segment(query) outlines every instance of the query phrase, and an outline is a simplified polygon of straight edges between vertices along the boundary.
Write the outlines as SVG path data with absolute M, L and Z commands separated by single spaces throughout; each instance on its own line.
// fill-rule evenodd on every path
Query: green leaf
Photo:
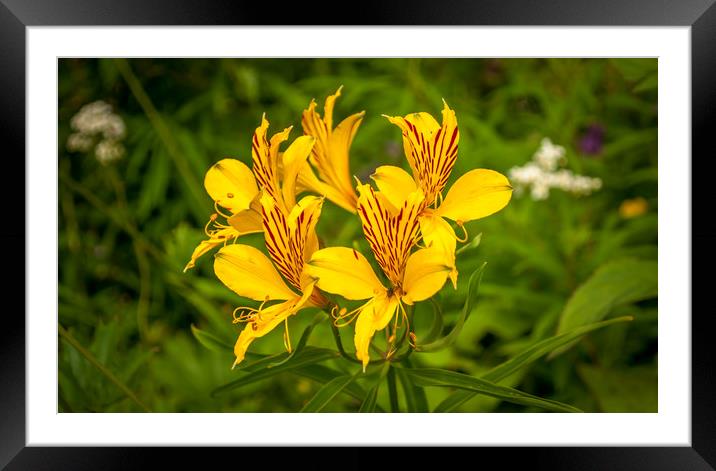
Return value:
M 468 243 L 456 250 L 455 255 L 458 255 L 476 248 L 480 245 L 481 241 L 482 233 L 479 233 Z
M 404 368 L 395 368 L 396 373 L 402 387 L 406 401 L 408 412 L 429 412 L 426 395 L 424 391 L 421 387 L 415 386 Z
M 647 261 L 631 259 L 623 259 L 617 261 L 609 262 L 602 266 L 583 284 L 575 291 L 567 303 L 560 319 L 557 334 L 565 333 L 577 327 L 600 321 L 606 317 L 615 307 L 655 297 L 658 293 L 658 270 L 656 261 Z M 567 345 L 552 353 L 551 358 L 569 349 L 572 345 Z
M 466 300 L 461 314 L 451 332 L 445 336 L 433 342 L 423 345 L 416 345 L 415 352 L 432 352 L 441 350 L 448 347 L 453 344 L 459 335 L 474 306 L 474 302 L 477 295 L 479 286 L 486 263 L 485 262 L 471 274 L 469 281 Z
M 333 379 L 324 385 L 304 406 L 300 411 L 301 413 L 312 412 L 319 412 L 323 409 L 355 379 L 355 375 L 344 375 Z
M 321 364 L 313 364 L 298 368 L 292 371 L 294 374 L 325 384 L 338 377 L 343 375 L 343 372 L 338 371 Z M 352 382 L 341 391 L 361 401 L 363 401 L 366 397 L 366 391 L 359 385 L 355 382 Z
M 538 407 L 557 412 L 580 412 L 582 411 L 572 406 L 555 401 L 538 397 L 512 388 L 503 387 L 489 381 L 464 374 L 445 370 L 429 368 L 404 369 L 415 383 L 422 386 L 452 387 L 472 391 L 521 405 Z
M 232 351 L 233 347 L 232 345 L 228 344 L 213 334 L 204 331 L 191 324 L 191 331 L 192 333 L 199 343 L 209 350 L 224 353 Z
M 442 333 L 443 325 L 443 314 L 442 309 L 440 305 L 434 298 L 430 298 L 429 300 L 433 309 L 433 321 L 429 332 L 425 336 L 423 340 L 428 343 L 432 342 L 435 339 Z
M 337 358 L 340 355 L 335 351 L 319 348 L 308 347 L 299 355 L 295 356 L 289 361 L 278 366 L 271 368 L 266 367 L 262 369 L 254 370 L 257 364 L 268 360 L 267 366 L 275 360 L 277 356 L 267 357 L 252 364 L 252 371 L 239 379 L 230 382 L 212 391 L 211 396 L 213 397 L 236 389 L 277 375 L 284 372 L 294 370 L 297 368 L 331 359 Z
M 317 314 L 312 321 L 304 330 L 300 338 L 298 343 L 291 353 L 286 356 L 287 357 L 268 366 L 270 368 L 278 366 L 288 361 L 289 361 L 303 350 L 312 332 L 315 327 L 323 318 L 325 315 L 322 311 L 317 313 Z
M 600 409 L 604 412 L 621 412 L 625 413 L 646 412 L 658 412 L 658 398 L 657 375 L 656 367 L 633 367 L 626 370 L 612 370 L 589 365 L 580 365 L 577 369 L 580 375 L 596 399 Z
M 370 413 L 375 412 L 377 403 L 377 396 L 380 384 L 380 382 L 378 382 L 369 390 L 367 394 L 365 399 L 361 405 L 359 411 L 361 413 Z
M 527 366 L 555 349 L 567 344 L 592 331 L 614 324 L 633 320 L 633 317 L 625 316 L 580 327 L 570 332 L 552 337 L 539 342 L 512 358 L 492 369 L 480 378 L 497 383 L 510 375 L 520 368 Z M 437 405 L 434 412 L 448 412 L 453 410 L 476 395 L 477 393 L 470 391 L 457 391 Z

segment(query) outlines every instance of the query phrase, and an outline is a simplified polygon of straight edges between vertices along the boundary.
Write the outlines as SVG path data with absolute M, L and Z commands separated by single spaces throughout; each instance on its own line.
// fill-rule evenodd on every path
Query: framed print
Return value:
M 108 2 L 6 2 L 2 5 L 5 128 L 12 185 L 3 186 L 8 197 L 25 194 L 25 218 L 7 229 L 8 267 L 25 263 L 25 319 L 9 315 L 3 351 L 3 439 L 0 458 L 12 470 L 46 465 L 89 468 L 139 465 L 151 452 L 200 464 L 203 454 L 163 447 L 352 446 L 345 456 L 365 464 L 358 446 L 476 446 L 505 460 L 503 447 L 521 447 L 508 461 L 526 460 L 553 468 L 711 469 L 716 460 L 708 309 L 692 309 L 694 286 L 706 285 L 690 265 L 694 248 L 702 265 L 710 261 L 714 231 L 709 215 L 707 171 L 693 172 L 694 156 L 714 153 L 708 129 L 713 102 L 715 10 L 710 1 L 651 4 L 635 1 L 594 6 L 578 2 L 455 3 L 453 11 L 419 3 L 377 6 L 373 17 L 362 6 L 349 24 L 331 25 L 296 7 L 276 12 L 266 7 L 189 3 L 124 10 Z

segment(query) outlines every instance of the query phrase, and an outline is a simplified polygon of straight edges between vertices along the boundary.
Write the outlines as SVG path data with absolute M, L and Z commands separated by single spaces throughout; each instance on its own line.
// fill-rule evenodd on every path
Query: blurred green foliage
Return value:
M 241 326 L 231 324 L 232 308 L 246 304 L 213 276 L 211 255 L 204 256 L 188 274 L 181 273 L 213 209 L 202 187 L 204 173 L 215 161 L 228 156 L 250 163 L 250 139 L 264 111 L 274 132 L 293 124 L 292 138 L 300 135 L 300 114 L 313 97 L 319 102 L 344 84 L 336 109 L 336 120 L 362 109 L 367 112 L 351 150 L 351 171 L 363 181 L 381 163 L 406 166 L 398 129 L 380 115 L 427 111 L 439 118 L 443 97 L 456 112 L 461 134 L 459 157 L 451 180 L 478 166 L 508 174 L 510 168 L 528 162 L 544 136 L 567 148 L 568 169 L 601 179 L 604 188 L 588 196 L 575 196 L 554 189 L 544 202 L 516 196 L 502 212 L 466 225 L 471 237 L 482 234 L 481 244 L 458 255 L 459 282 L 457 292 L 447 285 L 437 296 L 447 332 L 457 320 L 465 300 L 468 275 L 486 261 L 478 301 L 454 346 L 439 352 L 412 354 L 414 366 L 438 367 L 478 376 L 543 339 L 581 325 L 627 314 L 635 321 L 608 326 L 506 377 L 500 384 L 596 412 L 645 412 L 657 410 L 657 92 L 656 59 L 70 59 L 59 60 L 59 324 L 67 330 L 59 345 L 59 411 L 64 412 L 143 411 L 142 404 L 156 412 L 299 411 L 331 374 L 349 374 L 345 363 L 337 360 L 281 374 L 214 397 L 209 392 L 236 379 L 231 348 Z M 70 121 L 83 105 L 98 100 L 108 102 L 126 123 L 125 156 L 105 165 L 91 152 L 69 151 Z M 357 218 L 327 202 L 317 231 L 330 245 L 358 246 L 368 255 Z M 479 395 L 461 404 L 456 411 L 510 412 L 538 410 Z M 373 384 L 363 378 L 323 410 L 358 411 L 360 397 Z M 252 352 L 274 354 L 283 350 L 282 328 L 253 343 Z M 643 197 L 649 206 L 645 214 L 627 218 L 618 211 L 624 200 Z M 332 334 L 326 320 L 316 326 L 309 345 L 333 348 Z M 415 312 L 418 338 L 426 333 L 433 315 L 430 303 L 422 303 Z M 431 410 L 453 392 L 448 387 L 424 389 Z M 291 320 L 292 335 L 297 339 L 314 315 L 303 312 Z M 594 148 L 585 147 L 583 140 L 596 125 L 604 132 Z M 387 391 L 379 389 L 375 397 L 378 410 L 389 410 Z M 141 402 L 128 395 L 94 364 L 102 365 Z M 342 330 L 343 343 L 352 352 L 352 326 Z M 242 237 L 242 243 L 261 245 L 261 235 Z

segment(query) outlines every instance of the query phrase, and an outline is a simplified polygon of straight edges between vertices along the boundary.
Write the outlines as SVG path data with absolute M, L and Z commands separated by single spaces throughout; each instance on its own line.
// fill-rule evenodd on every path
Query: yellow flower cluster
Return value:
M 278 148 L 289 137 L 290 127 L 267 138 L 268 122 L 264 116 L 252 139 L 252 169 L 236 159 L 223 159 L 209 168 L 203 184 L 216 205 L 205 230 L 208 238 L 198 245 L 184 271 L 192 267 L 200 256 L 220 245 L 213 267 L 218 278 L 238 295 L 262 302 L 259 308 L 236 308 L 233 321 L 247 323 L 235 343 L 235 365 L 242 361 L 251 342 L 284 322 L 286 349 L 291 349 L 287 320 L 308 306 L 331 310 L 336 320 L 356 320 L 354 341 L 357 357 L 365 369 L 369 362 L 369 347 L 375 332 L 386 328 L 394 319 L 393 336 L 400 318 L 407 318 L 405 307 L 429 298 L 439 291 L 449 278 L 456 287 L 458 273 L 455 264 L 456 245 L 459 240 L 450 221 L 465 232 L 463 223 L 496 213 L 508 204 L 513 190 L 505 176 L 492 170 L 474 169 L 460 176 L 442 196 L 458 155 L 459 132 L 455 112 L 444 103 L 441 125 L 427 112 L 386 118 L 401 130 L 405 154 L 412 173 L 395 166 L 379 166 L 371 177 L 375 186 L 358 181 L 354 188 L 349 165 L 349 150 L 365 112 L 355 113 L 333 127 L 333 109 L 342 89 L 327 98 L 322 118 L 313 100 L 302 114 L 303 136 L 297 138 L 281 153 Z M 321 248 L 315 229 L 325 198 L 359 217 L 365 237 L 384 276 L 383 282 L 364 255 L 352 248 L 338 247 Z M 235 243 L 242 234 L 263 232 L 267 254 L 251 246 Z M 348 300 L 365 301 L 350 313 L 330 303 L 323 293 L 337 294 Z

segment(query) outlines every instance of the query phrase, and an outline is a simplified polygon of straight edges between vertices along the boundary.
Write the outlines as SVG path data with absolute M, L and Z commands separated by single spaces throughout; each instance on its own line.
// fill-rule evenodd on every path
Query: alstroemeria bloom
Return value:
M 412 171 L 412 176 L 398 166 L 379 166 L 372 177 L 379 189 L 393 205 L 400 205 L 407 195 L 420 188 L 426 196 L 419 212 L 419 219 L 422 237 L 425 245 L 441 248 L 453 265 L 457 236 L 445 218 L 455 221 L 461 228 L 465 222 L 489 216 L 506 206 L 511 197 L 512 189 L 506 177 L 496 171 L 485 169 L 472 169 L 458 178 L 443 199 L 442 194 L 457 158 L 459 138 L 459 133 L 455 112 L 444 102 L 443 117 L 441 126 L 430 114 L 423 112 L 413 113 L 403 117 L 386 117 L 401 129 L 405 154 Z M 456 283 L 457 271 L 451 272 L 451 279 Z
M 305 134 L 314 137 L 316 141 L 309 161 L 318 172 L 318 178 L 313 172 L 310 166 L 306 165 L 300 171 L 299 182 L 301 186 L 320 195 L 324 195 L 336 204 L 353 213 L 356 211 L 357 196 L 354 189 L 349 164 L 349 150 L 355 135 L 365 113 L 361 112 L 349 116 L 333 129 L 333 112 L 335 101 L 341 92 L 342 86 L 335 93 L 327 98 L 325 102 L 323 119 L 316 110 L 316 103 L 313 99 L 307 109 L 303 111 L 302 120 L 302 126 Z
M 216 163 L 207 172 L 204 183 L 207 192 L 214 201 L 215 210 L 205 228 L 205 232 L 210 238 L 199 243 L 183 271 L 193 268 L 197 259 L 218 245 L 224 245 L 242 235 L 262 231 L 261 208 L 260 200 L 261 190 L 273 197 L 287 214 L 295 204 L 296 180 L 299 169 L 305 162 L 315 139 L 307 136 L 297 138 L 286 150 L 281 157 L 284 169 L 284 186 L 280 189 L 278 169 L 279 151 L 280 144 L 287 140 L 291 127 L 287 128 L 267 139 L 268 121 L 263 115 L 261 124 L 255 131 L 252 138 L 252 169 L 239 160 L 227 158 Z M 226 218 L 226 223 L 219 222 L 219 216 Z M 229 215 L 219 208 L 225 208 Z
M 247 322 L 246 326 L 240 334 L 234 348 L 235 359 L 234 367 L 242 361 L 249 346 L 253 340 L 266 334 L 284 321 L 286 328 L 284 340 L 287 350 L 291 350 L 287 321 L 290 316 L 307 307 L 323 307 L 328 303 L 319 290 L 314 289 L 315 281 L 307 275 L 305 261 L 309 259 L 316 249 L 315 225 L 320 215 L 323 197 L 305 196 L 292 209 L 287 217 L 275 199 L 266 193 L 261 198 L 263 227 L 266 245 L 271 259 L 258 249 L 251 246 L 240 244 L 232 244 L 222 247 L 215 256 L 214 269 L 217 276 L 226 286 L 241 296 L 261 302 L 260 308 L 237 308 L 234 312 L 235 322 Z M 279 302 L 266 307 L 266 303 L 271 301 Z
M 358 213 L 363 225 L 363 230 L 377 262 L 388 279 L 389 288 L 382 283 L 365 257 L 354 249 L 339 247 L 328 248 L 316 251 L 308 262 L 308 273 L 317 280 L 317 285 L 321 290 L 340 295 L 349 300 L 369 300 L 357 309 L 343 316 L 357 315 L 354 340 L 357 358 L 362 361 L 364 371 L 370 360 L 369 353 L 370 342 L 375 332 L 384 329 L 399 310 L 405 316 L 403 303 L 409 305 L 429 298 L 441 289 L 453 267 L 446 265 L 444 257 L 434 248 L 423 249 L 410 253 L 419 236 L 418 214 L 423 206 L 424 195 L 420 189 L 410 193 L 398 207 L 393 206 L 383 194 L 376 192 L 368 185 L 359 185 Z

